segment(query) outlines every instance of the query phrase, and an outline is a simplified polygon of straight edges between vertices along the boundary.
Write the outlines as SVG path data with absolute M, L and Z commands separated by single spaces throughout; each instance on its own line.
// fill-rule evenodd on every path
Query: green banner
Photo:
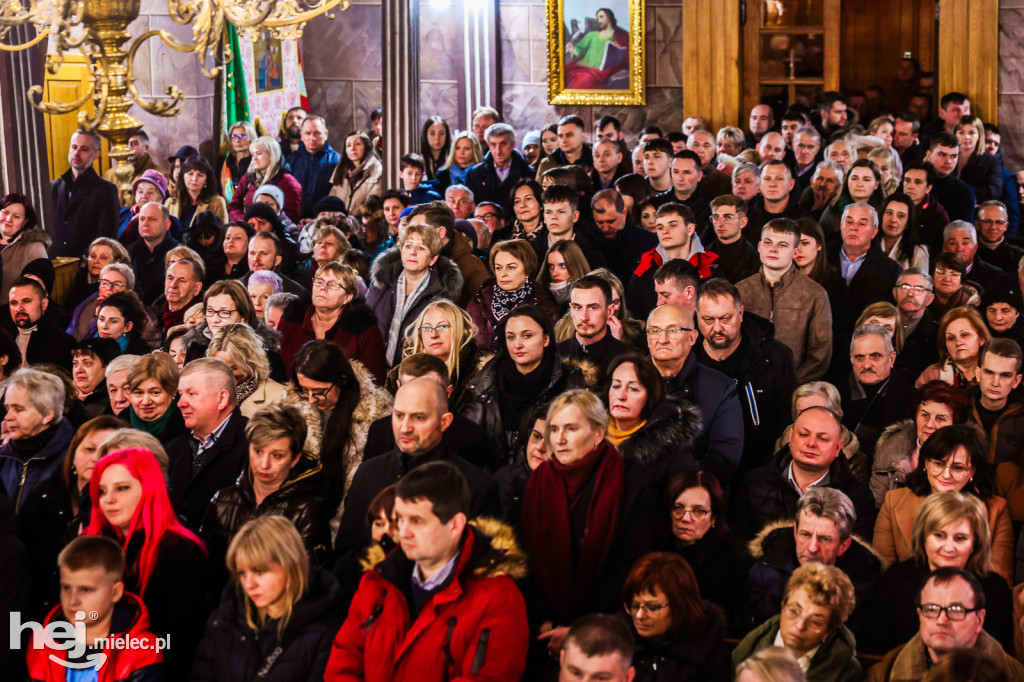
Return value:
M 235 27 L 230 23 L 226 21 L 226 32 L 232 54 L 232 60 L 226 67 L 225 90 L 225 105 L 227 130 L 238 120 L 250 122 L 250 116 L 248 96 L 243 65 L 240 56 L 240 46 L 238 33 Z

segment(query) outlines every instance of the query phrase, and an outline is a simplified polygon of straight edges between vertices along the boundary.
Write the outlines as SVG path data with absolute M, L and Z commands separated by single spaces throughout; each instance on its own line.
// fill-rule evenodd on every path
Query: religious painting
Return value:
M 263 29 L 258 38 L 253 44 L 253 71 L 255 78 L 256 94 L 281 90 L 283 86 L 282 45 L 281 40 L 273 36 L 269 30 Z
M 644 0 L 609 0 L 602 6 L 582 0 L 547 0 L 548 48 L 548 100 L 551 105 L 645 105 Z

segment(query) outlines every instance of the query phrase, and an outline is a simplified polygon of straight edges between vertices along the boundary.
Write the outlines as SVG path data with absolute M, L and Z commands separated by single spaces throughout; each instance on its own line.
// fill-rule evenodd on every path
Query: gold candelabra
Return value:
M 116 162 L 115 172 L 122 195 L 130 195 L 131 167 L 128 140 L 142 128 L 142 123 L 129 113 L 134 103 L 156 116 L 174 116 L 181 112 L 186 98 L 178 86 L 169 83 L 164 90 L 166 97 L 151 101 L 144 100 L 136 89 L 133 63 L 140 46 L 155 36 L 175 51 L 196 53 L 202 74 L 214 79 L 233 56 L 224 34 L 227 23 L 234 25 L 242 36 L 254 41 L 261 29 L 269 29 L 279 40 L 298 38 L 309 20 L 337 8 L 348 9 L 348 0 L 168 0 L 168 14 L 179 25 L 192 25 L 192 43 L 182 42 L 167 30 L 152 30 L 133 38 L 126 28 L 139 16 L 141 0 L 0 0 L 0 50 L 13 51 L 28 49 L 52 37 L 52 51 L 47 54 L 46 65 L 48 72 L 55 75 L 69 52 L 80 51 L 89 62 L 90 74 L 87 91 L 74 102 L 43 101 L 42 85 L 34 85 L 27 94 L 32 105 L 46 114 L 63 114 L 78 110 L 91 100 L 94 112 L 78 111 L 78 125 L 83 129 L 97 132 L 112 143 L 110 155 Z M 38 32 L 34 38 L 17 44 L 7 42 L 13 28 L 29 24 Z

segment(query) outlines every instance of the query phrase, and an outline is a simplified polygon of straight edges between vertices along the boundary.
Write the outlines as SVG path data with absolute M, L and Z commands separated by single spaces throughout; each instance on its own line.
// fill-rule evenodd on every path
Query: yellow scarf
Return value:
M 610 442 L 617 447 L 634 435 L 638 431 L 646 425 L 646 420 L 642 421 L 633 428 L 629 430 L 621 431 L 616 426 L 614 420 L 610 420 L 608 428 L 607 438 Z

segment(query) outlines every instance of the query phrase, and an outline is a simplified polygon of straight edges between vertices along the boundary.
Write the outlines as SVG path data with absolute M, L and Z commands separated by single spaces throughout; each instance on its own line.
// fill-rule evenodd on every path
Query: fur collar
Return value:
M 877 441 L 873 466 L 874 470 L 893 468 L 897 463 L 907 460 L 916 447 L 917 442 L 916 428 L 913 420 L 907 419 L 892 424 L 887 427 Z
M 257 319 L 257 323 L 253 330 L 267 352 L 279 352 L 281 333 L 270 328 L 261 320 Z M 182 338 L 184 348 L 188 348 L 193 342 L 198 342 L 205 346 L 209 345 L 211 338 L 206 335 L 208 328 L 208 323 L 204 320 L 197 325 L 191 328 Z
M 461 273 L 457 266 L 449 259 L 440 255 L 437 260 L 431 268 L 431 282 L 428 289 L 433 289 L 439 293 L 431 297 L 442 297 L 454 301 L 460 300 L 464 281 Z M 399 246 L 393 246 L 375 259 L 371 268 L 371 287 L 381 291 L 393 289 L 402 271 L 401 253 Z
M 563 369 L 563 374 L 568 375 L 574 370 L 578 369 L 582 375 L 586 386 L 597 386 L 601 376 L 601 370 L 595 362 L 581 357 L 559 356 Z
M 48 249 L 52 243 L 52 238 L 40 226 L 33 226 L 33 227 L 23 230 L 17 238 L 16 243 L 28 244 L 33 243 L 41 243 Z
M 788 535 L 792 537 L 792 530 L 795 526 L 795 521 L 791 519 L 783 519 L 765 526 L 748 544 L 748 552 L 755 561 L 760 561 L 766 559 L 766 542 L 770 547 L 769 536 L 776 531 L 783 529 L 788 529 Z M 874 548 L 871 543 L 853 534 L 852 541 L 879 561 L 883 569 L 887 566 L 887 562 Z
M 702 427 L 702 419 L 698 408 L 689 403 L 667 403 L 656 408 L 644 426 L 619 447 L 620 454 L 627 463 L 643 466 L 652 465 L 667 452 L 673 452 L 690 447 L 699 435 Z

